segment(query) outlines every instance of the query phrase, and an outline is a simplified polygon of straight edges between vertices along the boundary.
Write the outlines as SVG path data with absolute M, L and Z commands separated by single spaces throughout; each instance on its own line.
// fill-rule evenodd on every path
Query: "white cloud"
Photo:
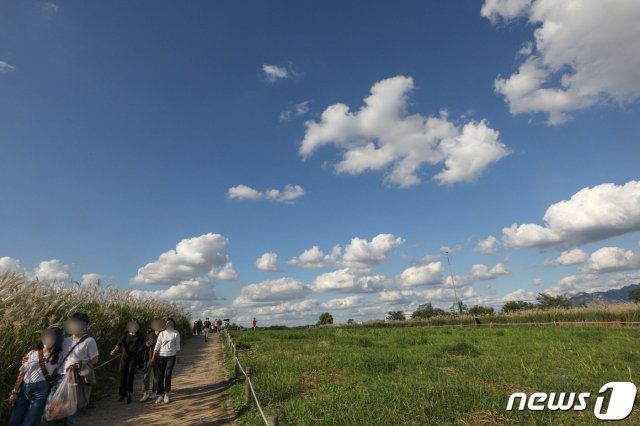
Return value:
M 574 265 L 578 264 L 583 263 L 587 260 L 588 256 L 584 251 L 578 248 L 577 248 L 566 251 L 563 251 L 556 259 L 549 261 L 545 261 L 546 264 L 565 265 Z
M 510 270 L 504 265 L 499 263 L 491 268 L 483 264 L 476 264 L 472 265 L 471 271 L 469 275 L 474 280 L 492 280 L 497 278 L 497 277 L 510 274 Z
M 535 286 L 538 286 L 542 284 L 543 282 L 544 281 L 540 278 L 535 278 L 532 280 L 532 284 Z
M 515 291 L 508 294 L 503 297 L 504 301 L 517 301 L 519 300 L 531 302 L 536 300 L 537 293 L 529 291 L 523 289 L 519 289 Z
M 360 270 L 368 270 L 374 265 L 386 261 L 392 249 L 404 243 L 403 239 L 392 234 L 379 234 L 370 241 L 356 237 L 352 239 L 350 243 L 345 247 L 342 259 L 343 267 Z
M 8 256 L 3 256 L 5 257 L 0 257 L 0 274 L 10 271 L 11 272 L 20 273 L 24 273 L 27 271 L 21 265 L 20 261 L 16 259 L 12 258 Z
M 266 252 L 261 255 L 256 261 L 256 266 L 259 270 L 267 272 L 283 272 L 277 265 L 277 261 L 278 255 L 273 252 Z
M 104 276 L 100 274 L 96 273 L 88 273 L 82 275 L 80 283 L 83 286 L 87 286 L 97 284 L 101 282 L 104 278 Z
M 334 271 L 322 274 L 317 277 L 309 287 L 312 291 L 317 292 L 339 291 L 356 293 L 367 292 L 373 292 L 381 290 L 390 285 L 391 279 L 381 275 L 363 275 L 347 268 Z
M 335 266 L 341 255 L 341 247 L 337 245 L 333 247 L 331 254 L 325 254 L 318 246 L 314 246 L 304 251 L 300 255 L 289 260 L 287 263 L 308 269 L 317 269 Z
M 526 16 L 533 27 L 535 42 L 522 52 L 525 57 L 517 72 L 506 78 L 498 77 L 495 82 L 495 90 L 504 96 L 513 114 L 541 112 L 548 115 L 548 123 L 552 125 L 563 123 L 568 119 L 571 111 L 608 103 L 625 104 L 636 101 L 640 96 L 640 36 L 640 3 L 636 0 L 563 1 L 551 0 L 486 0 L 480 13 L 495 22 L 501 18 L 509 20 L 519 16 Z
M 139 269 L 137 275 L 130 280 L 134 284 L 173 284 L 196 279 L 205 279 L 232 280 L 237 278 L 237 274 L 225 250 L 229 240 L 220 234 L 209 233 L 200 236 L 180 241 L 175 248 L 161 254 L 157 260 Z
M 274 82 L 280 79 L 284 79 L 289 78 L 290 74 L 286 67 L 283 67 L 271 64 L 262 64 L 262 70 L 264 74 L 265 79 L 269 82 Z
M 69 266 L 63 264 L 57 259 L 48 260 L 40 262 L 38 266 L 34 269 L 34 273 L 38 280 L 43 281 L 52 281 L 65 282 L 70 279 Z
M 569 199 L 561 201 L 550 206 L 543 217 L 544 226 L 533 224 L 513 225 L 502 230 L 502 240 L 506 247 L 522 248 L 527 247 L 546 247 L 560 245 L 577 245 L 590 242 L 600 241 L 608 238 L 626 233 L 640 230 L 640 181 L 630 181 L 623 185 L 607 183 L 590 188 L 583 188 Z
M 12 65 L 4 61 L 1 61 L 0 59 L 0 74 L 5 74 L 11 72 L 15 70 L 15 66 Z
M 282 190 L 276 189 L 268 189 L 264 191 L 260 191 L 245 185 L 241 184 L 228 189 L 228 198 L 242 200 L 256 200 L 263 199 L 290 204 L 299 198 L 305 195 L 304 189 L 299 185 L 295 185 L 287 184 Z
M 298 280 L 292 278 L 284 277 L 278 279 L 268 280 L 255 284 L 250 284 L 242 288 L 240 294 L 233 302 L 233 307 L 268 305 L 273 305 L 279 302 L 287 301 L 305 294 L 307 290 L 306 286 Z
M 365 300 L 363 296 L 357 295 L 353 295 L 342 298 L 335 298 L 321 304 L 322 309 L 333 309 L 337 310 L 344 309 L 350 309 L 359 306 L 363 305 Z
M 130 293 L 136 297 L 147 298 L 151 298 L 164 301 L 176 302 L 191 301 L 211 301 L 217 299 L 214 284 L 210 283 L 205 279 L 191 279 L 169 287 L 167 289 L 151 291 L 139 290 L 134 290 Z
M 317 269 L 325 267 L 338 267 L 350 269 L 352 272 L 359 271 L 362 273 L 368 273 L 374 265 L 381 263 L 387 260 L 391 250 L 403 244 L 404 240 L 391 234 L 378 234 L 369 241 L 358 237 L 354 237 L 349 244 L 345 245 L 344 254 L 340 245 L 335 245 L 330 254 L 325 254 L 318 246 L 314 246 L 306 250 L 300 255 L 291 259 L 288 263 L 309 269 Z
M 617 247 L 602 247 L 591 254 L 585 268 L 585 272 L 598 273 L 606 273 L 627 270 L 640 269 L 640 250 L 627 250 Z
M 284 302 L 280 304 L 269 306 L 261 306 L 252 309 L 252 314 L 257 315 L 280 316 L 288 314 L 294 314 L 310 312 L 317 308 L 317 302 L 314 300 L 304 300 L 299 302 Z
M 294 118 L 302 116 L 307 114 L 310 110 L 309 105 L 309 100 L 294 104 L 291 108 L 281 112 L 280 117 L 280 121 L 290 121 Z
M 491 255 L 493 256 L 498 255 L 497 248 L 500 244 L 499 240 L 493 235 L 489 235 L 486 239 L 479 241 L 477 245 L 474 249 L 475 252 L 481 253 L 487 255 Z
M 417 184 L 421 181 L 419 174 L 423 165 L 444 164 L 444 169 L 434 177 L 441 183 L 448 184 L 464 181 L 475 181 L 488 166 L 508 154 L 508 148 L 498 140 L 498 132 L 488 127 L 484 121 L 467 123 L 461 127 L 448 120 L 445 112 L 438 117 L 407 114 L 408 94 L 414 87 L 412 77 L 396 76 L 376 83 L 372 86 L 370 95 L 364 100 L 365 104 L 358 112 L 351 112 L 347 105 L 340 103 L 328 106 L 322 114 L 320 122 L 310 120 L 305 123 L 307 129 L 300 147 L 300 154 L 305 160 L 323 145 L 335 145 L 342 153 L 342 160 L 333 166 L 336 172 L 357 175 L 367 171 L 385 171 L 385 181 L 405 188 Z
M 410 287 L 441 284 L 443 279 L 443 267 L 441 262 L 432 262 L 425 265 L 412 266 L 404 270 L 401 274 L 401 282 L 404 287 Z

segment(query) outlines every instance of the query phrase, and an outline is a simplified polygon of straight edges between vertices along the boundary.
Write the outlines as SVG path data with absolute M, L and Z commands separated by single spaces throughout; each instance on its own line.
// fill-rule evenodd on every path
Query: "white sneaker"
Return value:
M 164 396 L 164 403 L 169 403 L 170 401 L 169 397 L 166 393 Z
M 158 396 L 156 400 L 155 401 L 156 404 L 163 402 L 163 398 L 162 396 Z
M 150 397 L 150 396 L 149 392 L 144 392 L 144 393 L 141 399 L 140 398 L 140 402 L 146 402 Z

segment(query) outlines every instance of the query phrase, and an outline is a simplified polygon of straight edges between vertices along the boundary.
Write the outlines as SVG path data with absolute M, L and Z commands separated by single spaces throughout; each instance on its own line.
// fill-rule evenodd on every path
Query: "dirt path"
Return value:
M 137 371 L 134 392 L 134 401 L 130 404 L 117 402 L 117 383 L 111 393 L 103 396 L 100 400 L 95 402 L 95 408 L 91 408 L 82 413 L 78 421 L 78 425 L 101 426 L 127 424 L 162 425 L 233 425 L 233 419 L 227 409 L 225 394 L 227 385 L 222 357 L 222 342 L 219 335 L 213 335 L 206 344 L 201 336 L 194 336 L 184 344 L 181 353 L 182 363 L 176 366 L 173 376 L 171 397 L 172 401 L 168 404 L 156 404 L 152 401 L 140 403 L 142 384 L 142 373 Z

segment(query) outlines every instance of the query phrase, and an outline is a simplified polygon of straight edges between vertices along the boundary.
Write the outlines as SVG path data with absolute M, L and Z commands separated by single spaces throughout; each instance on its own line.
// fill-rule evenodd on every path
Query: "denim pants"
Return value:
M 23 383 L 18 394 L 16 402 L 12 410 L 9 422 L 9 426 L 34 426 L 40 424 L 42 415 L 45 407 L 50 388 L 49 383 L 45 380 L 33 383 Z
M 144 392 L 148 392 L 150 391 L 155 392 L 157 388 L 157 379 L 158 375 L 157 373 L 157 369 L 150 360 L 147 361 L 143 370 L 143 378 Z

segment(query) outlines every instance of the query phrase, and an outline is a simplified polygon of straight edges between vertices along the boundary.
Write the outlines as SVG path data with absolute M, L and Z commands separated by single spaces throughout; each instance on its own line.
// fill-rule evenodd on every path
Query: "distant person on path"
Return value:
M 254 331 L 257 327 L 257 321 L 255 317 L 253 317 L 252 323 L 252 327 Z
M 157 389 L 157 367 L 153 359 L 153 353 L 159 334 L 164 328 L 163 322 L 160 320 L 153 320 L 150 325 L 150 329 L 148 333 L 143 354 L 143 387 L 144 392 L 140 402 L 146 402 Z
M 95 339 L 88 333 L 88 329 L 90 322 L 90 318 L 86 313 L 76 312 L 69 319 L 65 324 L 65 329 L 71 336 L 65 338 L 63 342 L 62 357 L 57 371 L 58 375 L 50 392 L 50 396 L 54 394 L 64 378 L 66 374 L 82 375 L 77 379 L 78 409 L 84 408 L 89 402 L 91 390 L 91 384 L 95 384 L 95 377 L 93 374 L 93 367 L 99 362 L 99 352 Z M 67 426 L 75 426 L 77 419 L 77 412 L 65 419 Z M 48 422 L 47 425 L 54 425 L 54 422 Z
M 165 330 L 159 333 L 155 347 L 153 357 L 157 364 L 158 375 L 157 396 L 156 403 L 166 403 L 170 402 L 169 396 L 171 389 L 171 382 L 173 369 L 176 363 L 180 362 L 179 354 L 180 350 L 180 335 L 175 328 L 176 324 L 174 318 L 168 318 L 165 323 Z
M 113 358 L 119 351 L 123 351 L 120 361 L 120 369 L 119 402 L 126 400 L 127 404 L 131 403 L 133 390 L 134 377 L 136 368 L 141 366 L 143 359 L 143 352 L 145 345 L 145 337 L 140 331 L 139 323 L 133 318 L 128 324 L 125 332 L 117 344 L 110 353 Z
M 197 334 L 197 326 L 198 322 L 196 319 L 193 324 L 193 328 L 192 332 L 194 336 L 195 335 Z
M 203 324 L 204 336 L 204 337 L 205 342 L 208 341 L 208 337 L 211 331 L 212 322 L 208 319 L 210 318 L 206 318 Z
M 201 335 L 202 334 L 203 322 L 202 323 L 201 319 L 198 319 L 196 323 L 196 327 L 197 335 Z
M 40 424 L 53 378 L 61 360 L 62 346 L 64 338 L 62 328 L 49 328 L 42 333 L 41 340 L 34 349 L 27 353 L 20 368 L 17 380 L 9 398 L 9 406 L 13 406 L 8 426 L 34 426 Z

